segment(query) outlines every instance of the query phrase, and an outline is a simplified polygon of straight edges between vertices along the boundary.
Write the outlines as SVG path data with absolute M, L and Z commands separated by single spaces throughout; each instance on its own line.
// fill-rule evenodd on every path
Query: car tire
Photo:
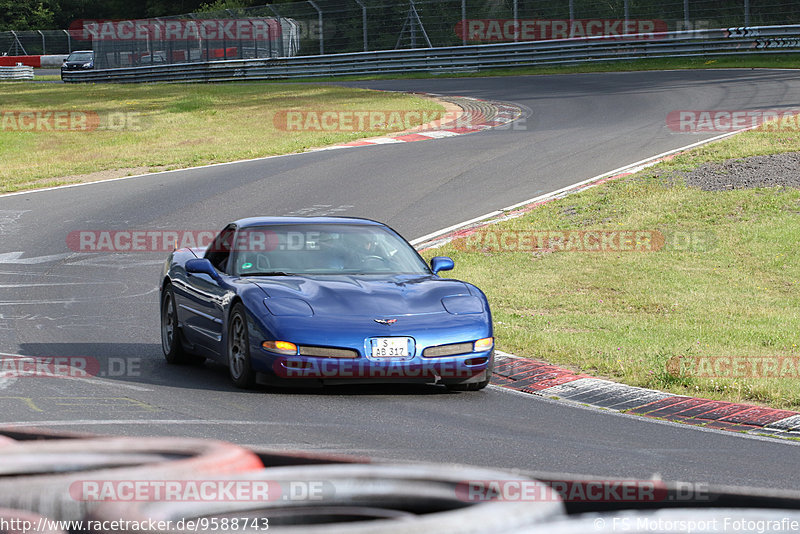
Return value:
M 102 485 L 136 481 L 173 481 L 191 478 L 203 480 L 215 475 L 230 477 L 241 471 L 263 470 L 263 462 L 253 452 L 230 443 L 202 439 L 167 437 L 148 438 L 136 437 L 93 437 L 85 439 L 52 439 L 23 441 L 16 445 L 0 448 L 0 466 L 3 472 L 0 476 L 0 508 L 28 510 L 58 521 L 78 521 L 108 497 L 83 499 L 80 491 L 86 482 L 93 481 Z
M 477 391 L 483 389 L 489 385 L 491 378 L 483 381 L 474 383 L 462 384 L 446 384 L 447 388 L 452 391 Z
M 251 366 L 247 317 L 244 306 L 240 303 L 235 303 L 232 309 L 228 323 L 228 329 L 226 342 L 229 373 L 231 380 L 235 386 L 244 389 L 251 389 L 255 383 L 255 373 Z
M 162 348 L 166 361 L 170 364 L 184 364 L 191 361 L 191 356 L 186 352 L 181 343 L 180 338 L 180 333 L 178 327 L 178 320 L 174 294 L 171 284 L 167 284 L 162 292 L 161 313 L 161 332 Z
M 487 379 L 480 382 L 468 383 L 445 384 L 448 389 L 452 391 L 476 391 L 484 389 L 490 384 L 493 373 L 494 365 L 494 352 L 491 353 L 490 359 L 490 363 L 487 369 Z

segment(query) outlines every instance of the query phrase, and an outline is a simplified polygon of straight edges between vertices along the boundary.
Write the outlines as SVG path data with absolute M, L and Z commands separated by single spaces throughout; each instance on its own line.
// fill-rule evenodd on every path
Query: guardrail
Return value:
M 34 71 L 32 66 L 18 65 L 16 66 L 0 66 L 0 80 L 19 80 L 34 79 Z
M 324 77 L 421 71 L 452 72 L 491 68 L 653 58 L 800 52 L 800 25 L 781 26 L 744 27 L 710 30 L 700 30 L 607 37 L 596 37 L 436 48 L 425 48 L 270 59 L 234 60 L 98 70 L 63 74 L 64 82 L 204 82 Z

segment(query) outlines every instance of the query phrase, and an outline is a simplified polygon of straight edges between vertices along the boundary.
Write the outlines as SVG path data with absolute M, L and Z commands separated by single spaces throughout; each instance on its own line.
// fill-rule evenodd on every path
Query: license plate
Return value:
M 409 357 L 409 342 L 408 338 L 402 337 L 390 337 L 388 338 L 375 338 L 371 340 L 372 356 L 377 358 L 392 357 Z

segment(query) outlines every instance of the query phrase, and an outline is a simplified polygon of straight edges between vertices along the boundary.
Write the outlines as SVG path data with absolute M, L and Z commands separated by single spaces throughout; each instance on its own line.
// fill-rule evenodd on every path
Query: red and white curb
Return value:
M 338 145 L 323 148 L 319 150 L 330 150 L 373 145 L 379 145 L 414 142 L 458 136 L 506 126 L 526 116 L 526 110 L 520 106 L 511 103 L 467 97 L 454 97 L 431 93 L 411 93 L 431 98 L 448 101 L 462 108 L 464 113 L 434 128 L 410 132 L 405 132 L 372 138 L 360 139 Z M 468 111 L 464 104 L 474 104 L 491 109 L 490 118 L 485 116 L 482 112 Z
M 723 430 L 748 432 L 781 436 L 800 436 L 800 413 L 746 404 L 690 397 L 622 384 L 592 377 L 537 360 L 518 357 L 496 350 L 496 360 L 492 384 L 506 388 L 532 394 L 556 398 L 595 407 L 653 418 Z

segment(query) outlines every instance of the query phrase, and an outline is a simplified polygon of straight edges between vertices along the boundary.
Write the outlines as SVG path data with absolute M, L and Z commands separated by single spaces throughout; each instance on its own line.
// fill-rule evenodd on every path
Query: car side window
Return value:
M 227 273 L 228 260 L 230 255 L 235 231 L 235 227 L 230 226 L 223 229 L 212 242 L 205 254 L 204 257 L 209 260 L 216 269 L 221 272 Z

